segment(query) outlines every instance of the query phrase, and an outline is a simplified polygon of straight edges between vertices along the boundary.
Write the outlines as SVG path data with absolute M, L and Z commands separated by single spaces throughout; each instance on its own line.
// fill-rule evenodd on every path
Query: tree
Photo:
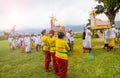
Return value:
M 4 32 L 5 37 L 6 36 L 10 35 L 10 33 L 8 32 Z
M 91 19 L 90 21 L 90 19 L 86 20 L 89 22 L 85 25 L 87 26 L 91 25 L 90 24 Z
M 100 14 L 103 13 L 107 16 L 110 22 L 110 26 L 111 25 L 115 24 L 114 19 L 115 21 L 116 14 L 119 12 L 120 8 L 120 0 L 94 0 L 96 1 L 100 4 L 95 7 L 96 11 L 95 10 L 96 14 Z

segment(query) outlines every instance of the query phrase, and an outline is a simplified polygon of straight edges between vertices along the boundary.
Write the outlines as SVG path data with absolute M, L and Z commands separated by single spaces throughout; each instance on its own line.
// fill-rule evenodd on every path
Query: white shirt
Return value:
M 90 40 L 91 40 L 92 32 L 88 29 L 87 28 L 85 32 L 87 33 L 86 34 L 85 39 Z
M 42 42 L 41 37 L 42 36 L 37 36 L 39 40 L 39 42 Z
M 33 36 L 29 38 L 34 41 L 35 41 L 35 38 L 37 37 Z
M 20 44 L 20 38 L 19 38 L 16 40 L 17 44 Z
M 8 38 L 8 42 L 11 43 L 13 42 L 13 38 Z
M 107 39 L 108 37 L 108 30 L 107 28 L 104 32 L 104 38 Z
M 70 42 L 73 41 L 74 41 L 74 37 L 71 36 L 70 38 Z
M 70 42 L 74 41 L 74 34 L 75 33 L 71 32 Z
M 66 36 L 66 40 L 68 44 L 71 37 L 70 33 L 67 33 Z
M 115 38 L 116 37 L 116 33 L 119 33 L 117 32 L 119 31 L 114 28 L 110 28 L 108 31 L 108 38 Z
M 25 37 L 24 39 L 25 45 L 30 45 L 31 42 L 30 37 Z
M 41 38 L 42 37 L 38 36 L 34 38 L 35 42 L 35 44 L 41 44 Z
M 36 37 L 33 39 L 35 40 L 35 44 L 39 44 L 39 39 L 40 38 Z

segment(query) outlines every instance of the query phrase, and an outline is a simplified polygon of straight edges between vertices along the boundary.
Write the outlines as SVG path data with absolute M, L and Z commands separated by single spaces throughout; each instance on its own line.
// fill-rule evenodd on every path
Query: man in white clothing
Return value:
M 10 35 L 9 34 L 8 41 L 10 45 L 10 48 L 14 50 L 15 49 L 15 45 L 14 38 Z
M 90 53 L 92 49 L 91 42 L 91 37 L 92 35 L 91 28 L 92 27 L 88 26 L 85 32 L 86 33 L 85 38 L 84 51 L 85 53 L 85 50 L 89 50 Z
M 39 40 L 39 46 L 40 48 L 42 44 L 41 35 L 41 34 L 37 34 L 39 35 L 37 36 Z
M 39 35 L 35 35 L 35 43 L 36 51 L 38 52 L 41 45 L 41 39 Z
M 30 34 L 25 34 L 24 43 L 25 41 L 25 49 L 28 54 L 31 50 L 30 44 L 31 42 L 29 35 Z
M 71 43 L 70 40 L 71 36 L 70 32 L 71 34 L 71 30 L 70 28 L 66 34 L 66 40 L 70 48 L 70 52 L 71 50 Z
M 108 48 L 108 29 L 105 29 L 104 32 L 104 43 L 105 43 L 103 48 L 106 49 L 104 48 Z
M 73 51 L 74 45 L 74 33 L 71 29 L 70 34 L 70 39 L 71 51 Z
M 115 44 L 116 33 L 118 33 L 118 30 L 116 30 L 114 25 L 112 25 L 112 26 L 108 31 L 108 48 L 109 50 L 114 49 L 112 48 L 116 45 Z

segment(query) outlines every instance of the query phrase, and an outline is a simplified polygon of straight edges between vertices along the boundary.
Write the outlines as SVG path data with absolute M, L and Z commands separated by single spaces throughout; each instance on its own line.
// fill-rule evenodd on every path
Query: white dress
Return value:
M 114 28 L 110 28 L 108 31 L 108 38 L 116 38 L 116 33 L 119 33 L 117 32 L 119 31 Z
M 84 44 L 84 48 L 92 48 L 91 44 L 91 40 L 92 32 L 88 29 L 85 31 L 86 33 Z
M 25 37 L 24 40 L 26 48 L 25 46 L 25 48 L 26 52 L 30 52 L 31 51 L 30 44 L 31 42 L 30 37 Z
M 15 48 L 15 43 L 13 38 L 8 38 L 8 42 L 10 43 L 10 48 Z

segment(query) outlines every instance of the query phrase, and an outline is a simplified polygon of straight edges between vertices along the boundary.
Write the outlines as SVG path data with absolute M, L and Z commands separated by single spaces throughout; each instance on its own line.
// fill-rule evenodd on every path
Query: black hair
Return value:
M 43 29 L 41 33 L 43 36 L 46 31 L 45 28 L 44 31 Z
M 58 38 L 60 39 L 64 38 L 65 34 L 62 32 L 58 32 Z
M 49 33 L 49 34 L 53 34 L 54 36 L 55 31 L 54 30 L 50 30 Z

